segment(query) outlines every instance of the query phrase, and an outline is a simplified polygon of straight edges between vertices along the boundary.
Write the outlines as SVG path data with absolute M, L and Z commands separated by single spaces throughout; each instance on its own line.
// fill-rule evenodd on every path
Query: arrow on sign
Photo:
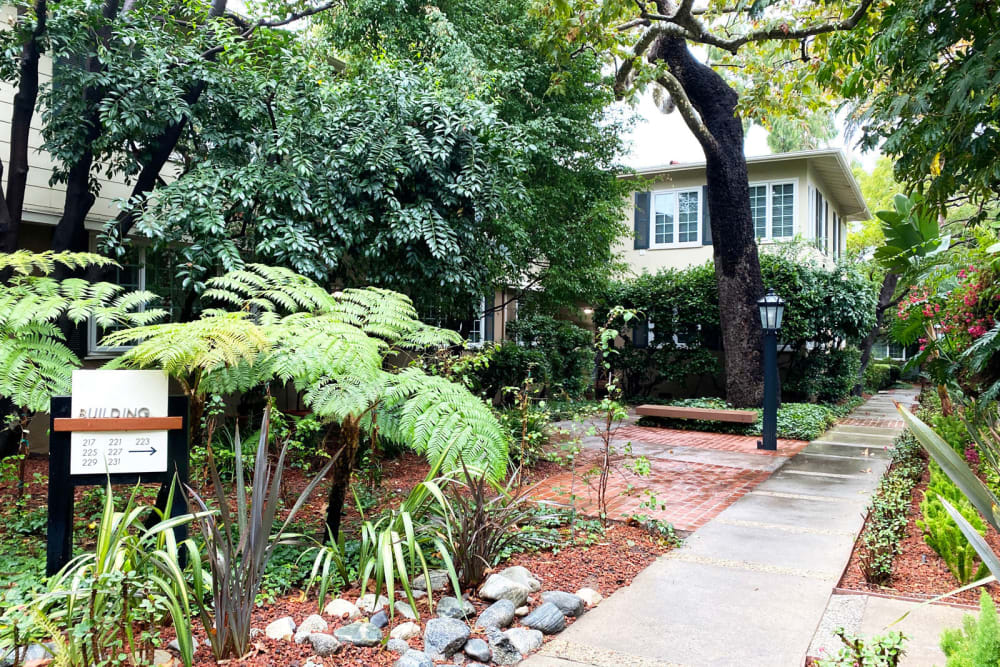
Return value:
M 151 446 L 148 450 L 144 449 L 140 450 L 129 450 L 129 453 L 148 453 L 151 455 L 155 454 L 156 450 L 155 448 Z

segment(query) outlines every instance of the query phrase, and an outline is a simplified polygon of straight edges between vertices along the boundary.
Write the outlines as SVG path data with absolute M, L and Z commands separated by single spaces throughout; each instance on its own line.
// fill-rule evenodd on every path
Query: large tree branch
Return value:
M 718 148 L 717 141 L 703 122 L 699 113 L 692 103 L 686 92 L 678 79 L 668 71 L 656 80 L 661 85 L 669 92 L 674 103 L 688 127 L 705 147 Z

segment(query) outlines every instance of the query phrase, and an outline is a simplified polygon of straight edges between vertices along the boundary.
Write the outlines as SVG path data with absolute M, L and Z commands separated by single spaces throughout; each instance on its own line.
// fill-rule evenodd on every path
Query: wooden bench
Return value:
M 716 409 L 676 406 L 656 405 L 647 404 L 636 407 L 637 415 L 679 419 L 689 419 L 752 424 L 758 420 L 757 411 L 747 410 Z

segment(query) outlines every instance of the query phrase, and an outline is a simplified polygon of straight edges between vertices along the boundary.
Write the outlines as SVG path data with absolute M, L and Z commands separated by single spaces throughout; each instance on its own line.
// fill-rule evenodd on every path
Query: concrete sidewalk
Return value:
M 650 665 L 719 665 L 777 667 L 802 665 L 811 640 L 846 563 L 863 522 L 862 513 L 888 462 L 892 439 L 899 431 L 892 400 L 911 404 L 917 392 L 907 389 L 874 396 L 850 416 L 783 464 L 775 473 L 693 534 L 682 547 L 657 560 L 625 588 L 615 593 L 524 663 L 530 667 Z

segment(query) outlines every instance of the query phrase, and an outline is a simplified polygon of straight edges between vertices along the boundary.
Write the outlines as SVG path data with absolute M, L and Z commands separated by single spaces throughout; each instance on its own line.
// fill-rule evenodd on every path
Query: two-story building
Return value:
M 845 251 L 848 222 L 870 218 L 870 214 L 846 157 L 841 149 L 820 149 L 747 158 L 750 204 L 756 236 L 763 251 L 773 244 L 798 238 L 808 241 L 820 262 L 829 263 L 841 257 Z M 634 192 L 631 224 L 635 235 L 621 247 L 621 254 L 634 274 L 653 273 L 661 269 L 682 268 L 703 263 L 712 259 L 712 227 L 706 199 L 706 170 L 704 162 L 676 163 L 637 170 L 637 174 L 647 180 L 648 188 Z

